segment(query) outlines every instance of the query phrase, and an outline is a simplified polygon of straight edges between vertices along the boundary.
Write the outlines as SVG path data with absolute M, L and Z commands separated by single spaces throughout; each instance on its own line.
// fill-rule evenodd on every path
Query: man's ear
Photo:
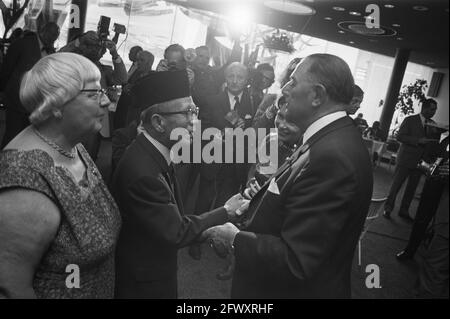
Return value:
M 158 114 L 154 114 L 151 119 L 151 122 L 152 126 L 156 131 L 160 133 L 164 133 L 165 129 L 165 119 Z
M 313 107 L 318 107 L 326 102 L 327 98 L 327 91 L 325 87 L 321 84 L 314 84 L 312 87 L 312 101 L 311 103 Z

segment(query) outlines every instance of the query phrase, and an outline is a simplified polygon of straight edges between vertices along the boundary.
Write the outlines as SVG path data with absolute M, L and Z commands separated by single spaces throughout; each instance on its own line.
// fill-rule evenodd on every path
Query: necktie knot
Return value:
M 240 103 L 239 96 L 235 96 L 234 98 L 235 102 L 234 107 L 235 105 L 235 108 L 240 105 Z

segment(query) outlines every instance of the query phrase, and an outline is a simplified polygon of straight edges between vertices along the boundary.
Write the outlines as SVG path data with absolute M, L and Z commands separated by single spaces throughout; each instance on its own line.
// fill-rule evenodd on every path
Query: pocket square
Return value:
M 270 183 L 268 189 L 268 191 L 274 194 L 279 195 L 280 195 L 280 192 L 277 184 L 275 180 L 275 178 L 273 178 Z

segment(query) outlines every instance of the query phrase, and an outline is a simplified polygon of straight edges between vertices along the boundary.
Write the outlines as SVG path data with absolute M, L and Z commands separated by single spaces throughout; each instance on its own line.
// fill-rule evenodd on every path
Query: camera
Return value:
M 124 25 L 120 24 L 114 23 L 113 27 L 113 31 L 116 33 L 121 34 L 125 34 L 126 32 L 126 27 Z
M 100 19 L 97 28 L 97 33 L 102 42 L 108 40 L 110 23 L 112 18 L 104 16 L 100 16 Z
M 436 159 L 435 162 L 430 164 L 423 160 L 417 165 L 417 168 L 420 170 L 428 177 L 434 176 L 435 173 L 437 168 L 441 163 L 443 159 L 443 158 L 440 157 Z
M 103 46 L 105 42 L 109 40 L 108 38 L 110 34 L 109 30 L 111 21 L 111 17 L 101 16 L 97 27 L 97 33 Z M 113 28 L 113 32 L 116 32 L 115 33 L 114 37 L 110 40 L 112 41 L 116 44 L 118 43 L 118 39 L 120 34 L 125 34 L 126 32 L 126 28 L 124 25 L 120 24 L 114 23 Z

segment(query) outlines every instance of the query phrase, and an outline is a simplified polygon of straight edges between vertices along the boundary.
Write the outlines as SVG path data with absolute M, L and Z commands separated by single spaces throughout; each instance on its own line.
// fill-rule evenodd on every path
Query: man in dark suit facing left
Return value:
M 390 218 L 391 213 L 394 208 L 397 195 L 404 182 L 408 179 L 398 214 L 404 219 L 413 221 L 409 214 L 409 207 L 414 195 L 421 176 L 421 171 L 416 167 L 422 159 L 431 143 L 438 144 L 440 133 L 430 125 L 435 122 L 431 119 L 437 111 L 437 102 L 431 98 L 423 101 L 420 114 L 413 115 L 405 118 L 398 131 L 397 140 L 402 143 L 398 151 L 397 162 L 394 177 L 385 206 L 384 217 Z
M 28 118 L 29 114 L 22 105 L 20 101 L 19 94 L 20 85 L 23 74 L 32 68 L 42 57 L 55 52 L 53 45 L 59 36 L 59 28 L 57 24 L 53 22 L 49 22 L 41 27 L 37 33 L 26 31 L 23 37 L 13 42 L 5 58 L 0 74 L 0 92 L 3 92 L 5 96 L 6 112 L 6 121 L 5 134 L 2 142 L 2 146 L 7 145 L 16 135 L 30 124 Z
M 235 219 L 236 210 L 246 203 L 240 194 L 235 195 L 220 208 L 198 215 L 184 215 L 183 205 L 170 150 L 172 146 L 179 142 L 171 139 L 171 134 L 175 129 L 184 128 L 191 133 L 197 110 L 190 95 L 186 70 L 152 73 L 135 87 L 139 104 L 149 106 L 143 115 L 143 124 L 144 130 L 127 149 L 119 163 L 113 178 L 112 192 L 120 209 L 123 221 L 116 254 L 116 298 L 177 298 L 177 250 L 194 242 L 205 229 Z
M 348 105 L 352 98 L 354 81 L 349 67 L 341 58 L 327 54 L 313 54 L 302 60 L 283 89 L 287 104 L 286 119 L 295 124 L 304 132 L 303 143 L 266 183 L 255 193 L 256 185 L 250 193 L 253 197 L 240 230 L 231 223 L 209 229 L 204 234 L 218 250 L 227 250 L 234 254 L 236 264 L 232 284 L 231 298 L 351 298 L 350 278 L 353 255 L 365 221 L 371 199 L 373 183 L 371 160 L 359 133 L 346 113 Z

